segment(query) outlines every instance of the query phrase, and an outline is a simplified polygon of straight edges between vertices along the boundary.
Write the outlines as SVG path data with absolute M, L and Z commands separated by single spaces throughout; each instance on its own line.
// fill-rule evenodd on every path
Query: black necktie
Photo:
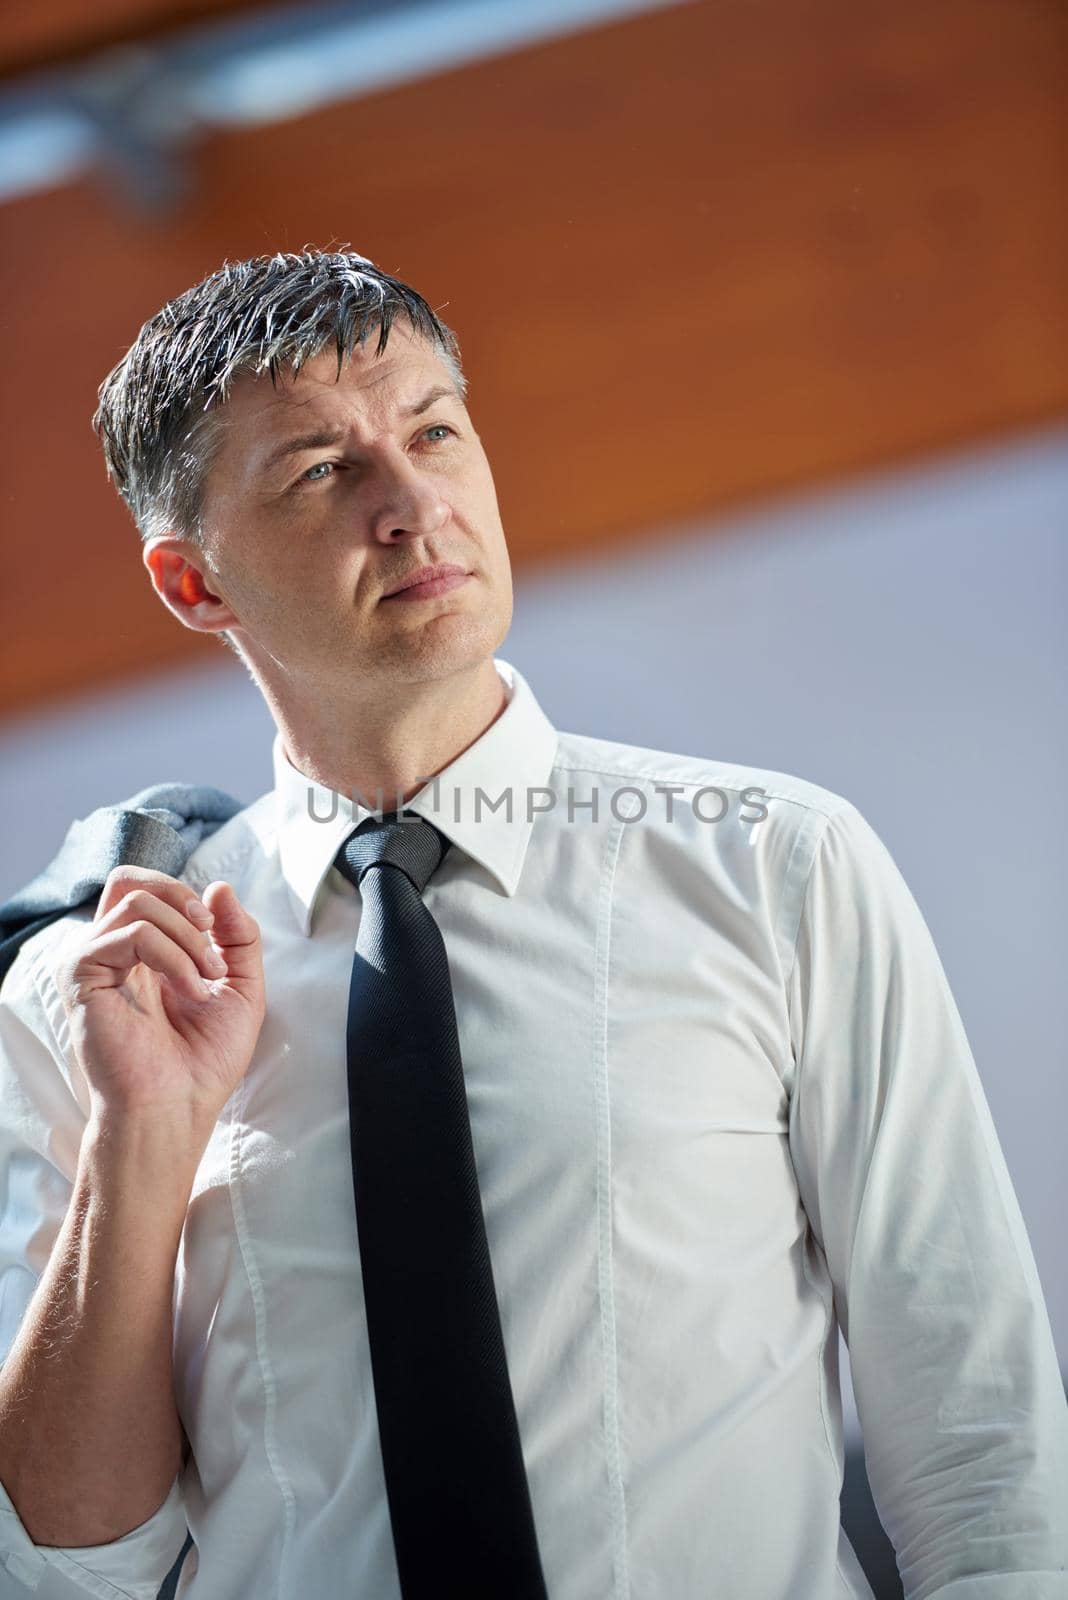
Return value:
M 351 977 L 347 1037 L 351 1148 L 357 1224 L 378 1422 L 393 1536 L 403 1600 L 546 1600 L 481 1204 L 447 956 L 439 928 L 421 896 L 450 842 L 426 819 L 393 813 L 379 821 L 366 818 L 341 848 L 335 864 L 361 894 L 362 907 Z

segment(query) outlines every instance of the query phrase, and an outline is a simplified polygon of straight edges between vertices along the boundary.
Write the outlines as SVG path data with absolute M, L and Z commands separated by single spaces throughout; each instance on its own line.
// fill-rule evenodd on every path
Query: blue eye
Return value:
M 324 481 L 324 478 L 312 475 L 326 471 L 333 472 L 333 463 L 329 462 L 321 462 L 308 469 L 302 476 L 302 481 L 313 482 Z
M 448 425 L 442 424 L 430 425 L 425 431 L 425 435 L 429 435 L 435 433 L 439 433 L 448 436 L 452 435 L 453 431 Z

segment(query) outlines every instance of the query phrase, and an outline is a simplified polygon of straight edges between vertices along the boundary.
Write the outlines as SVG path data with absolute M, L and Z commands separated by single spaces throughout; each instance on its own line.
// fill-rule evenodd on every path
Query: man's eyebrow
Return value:
M 461 399 L 458 393 L 453 385 L 438 385 L 427 391 L 422 398 L 411 405 L 402 409 L 402 416 L 416 416 L 422 414 L 441 398 Z
M 340 427 L 330 428 L 322 427 L 294 437 L 280 444 L 263 459 L 260 470 L 266 471 L 290 456 L 304 451 L 328 447 L 337 443 L 345 436 L 347 429 Z M 440 399 L 449 397 L 459 400 L 458 393 L 453 385 L 439 385 L 431 388 L 420 399 L 401 409 L 401 416 L 410 417 L 421 415 Z
M 347 429 L 321 427 L 312 431 L 293 437 L 278 446 L 265 457 L 261 464 L 261 470 L 268 470 L 289 456 L 313 449 L 323 448 L 338 443 L 345 435 Z

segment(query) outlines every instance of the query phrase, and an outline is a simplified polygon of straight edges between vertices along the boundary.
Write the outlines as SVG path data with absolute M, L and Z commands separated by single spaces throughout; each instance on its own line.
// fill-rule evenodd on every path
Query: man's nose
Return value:
M 402 456 L 381 466 L 379 474 L 380 491 L 373 519 L 374 538 L 383 543 L 395 543 L 407 538 L 433 535 L 447 523 L 451 515 L 451 507 L 443 495 L 440 485 Z

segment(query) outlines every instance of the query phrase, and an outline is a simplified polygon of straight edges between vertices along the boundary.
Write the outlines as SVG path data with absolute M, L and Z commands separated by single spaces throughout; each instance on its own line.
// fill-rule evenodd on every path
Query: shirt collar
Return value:
M 505 708 L 483 734 L 404 805 L 433 823 L 461 850 L 485 868 L 509 897 L 516 892 L 533 823 L 527 790 L 545 787 L 552 772 L 558 736 L 521 673 L 497 657 L 493 662 L 508 696 Z M 275 735 L 273 750 L 280 864 L 299 926 L 306 936 L 310 933 L 316 895 L 343 841 L 363 819 L 376 813 L 303 775 L 288 759 L 280 733 Z M 511 803 L 489 808 L 508 790 Z M 483 797 L 476 812 L 476 792 L 480 790 Z

